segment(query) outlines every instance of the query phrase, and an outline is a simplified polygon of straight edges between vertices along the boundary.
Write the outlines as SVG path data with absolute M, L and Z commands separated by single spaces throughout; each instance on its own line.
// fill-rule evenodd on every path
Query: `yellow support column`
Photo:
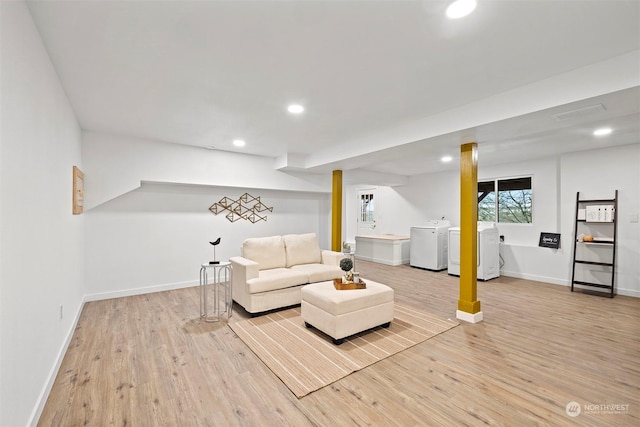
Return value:
M 460 296 L 458 302 L 458 309 L 456 315 L 458 319 L 473 323 L 481 322 L 482 318 L 481 305 L 477 298 L 477 186 L 477 143 L 473 142 L 461 145 L 460 176 Z
M 334 170 L 332 177 L 332 223 L 331 246 L 331 250 L 336 251 L 341 251 L 342 247 L 342 170 Z

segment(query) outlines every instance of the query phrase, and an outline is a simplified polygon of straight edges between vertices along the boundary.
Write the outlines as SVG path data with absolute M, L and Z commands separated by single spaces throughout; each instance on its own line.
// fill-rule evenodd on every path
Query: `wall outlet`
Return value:
M 61 321 L 63 318 L 63 305 L 60 305 L 59 310 L 59 314 Z
M 638 223 L 639 221 L 639 214 L 637 213 L 633 213 L 629 215 L 629 222 L 632 223 Z

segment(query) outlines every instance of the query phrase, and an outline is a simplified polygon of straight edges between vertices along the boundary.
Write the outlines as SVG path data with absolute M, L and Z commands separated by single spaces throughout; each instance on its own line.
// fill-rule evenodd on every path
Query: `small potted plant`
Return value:
M 349 258 L 344 258 L 340 260 L 340 268 L 346 273 L 343 277 L 343 283 L 353 283 L 353 272 L 351 271 L 353 267 L 353 261 Z

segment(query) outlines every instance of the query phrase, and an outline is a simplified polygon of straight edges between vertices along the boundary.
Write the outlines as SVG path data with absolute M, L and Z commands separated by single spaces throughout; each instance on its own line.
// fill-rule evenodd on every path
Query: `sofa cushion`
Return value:
M 306 274 L 308 278 L 308 282 L 311 283 L 331 280 L 341 278 L 344 273 L 337 265 L 319 264 L 315 263 L 313 264 L 303 264 L 290 267 L 290 270 Z
M 308 276 L 303 272 L 295 271 L 285 268 L 273 268 L 275 269 L 260 270 L 258 278 L 249 279 L 247 282 L 250 294 L 265 292 L 306 284 Z
M 292 234 L 283 236 L 286 253 L 286 267 L 290 267 L 296 265 L 318 263 L 322 262 L 321 252 L 315 232 L 305 234 Z
M 249 259 L 258 263 L 260 270 L 286 267 L 286 260 L 284 242 L 282 236 L 270 236 L 272 237 L 249 238 L 244 241 L 242 250 L 243 257 Z

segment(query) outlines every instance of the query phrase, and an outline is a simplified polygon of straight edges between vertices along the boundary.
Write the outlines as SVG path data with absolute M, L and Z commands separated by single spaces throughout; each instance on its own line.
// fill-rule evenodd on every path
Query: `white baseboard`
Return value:
M 518 272 L 501 270 L 500 274 L 509 277 L 519 278 L 529 280 L 542 282 L 560 285 L 569 286 L 569 280 L 561 280 L 553 277 L 541 276 L 539 275 L 525 274 Z
M 198 281 L 190 281 L 186 282 L 182 282 L 151 286 L 127 289 L 109 292 L 89 294 L 85 296 L 85 301 L 96 301 L 115 298 L 145 294 L 170 290 L 179 289 L 196 286 L 200 285 Z
M 640 298 L 640 291 L 635 290 L 621 289 L 615 289 L 616 296 L 617 295 L 623 295 L 627 296 L 636 297 Z
M 640 291 L 635 290 L 623 289 L 615 288 L 614 291 L 614 295 L 628 296 L 633 297 L 640 298 Z M 599 291 L 605 293 L 609 292 L 608 290 L 602 289 Z M 589 289 L 587 288 L 579 288 L 582 289 Z M 591 290 L 596 290 L 592 288 L 591 288 Z M 569 287 L 569 285 L 566 286 Z
M 362 260 L 392 266 L 396 266 L 400 265 L 409 264 L 410 260 L 411 259 L 391 260 L 383 258 L 370 257 L 366 256 L 358 255 L 357 256 L 356 260 Z
M 56 378 L 77 326 L 81 314 L 83 310 L 86 300 L 84 297 L 81 302 L 63 342 L 56 357 L 55 362 L 49 374 L 45 385 L 37 399 L 37 403 L 33 410 L 28 422 L 27 425 L 36 427 Z
M 536 281 L 553 284 L 560 285 L 568 287 L 570 286 L 569 280 L 560 280 L 555 278 L 549 277 L 518 273 L 518 272 L 501 271 L 501 275 L 509 277 L 519 278 L 523 279 Z M 615 294 L 640 298 L 640 291 L 627 289 L 615 288 Z

